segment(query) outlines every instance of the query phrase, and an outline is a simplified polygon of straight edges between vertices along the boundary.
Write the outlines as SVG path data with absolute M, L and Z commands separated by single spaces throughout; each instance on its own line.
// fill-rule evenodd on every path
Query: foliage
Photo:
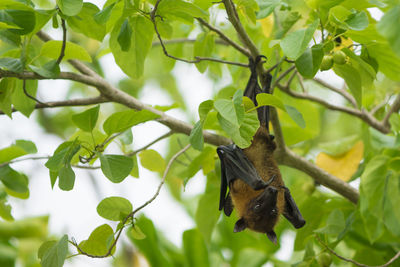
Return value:
M 98 178 L 121 184 L 128 176 L 141 177 L 139 166 L 160 174 L 176 201 L 186 209 L 196 226 L 182 233 L 182 245 L 178 247 L 166 238 L 149 218 L 136 214 L 153 200 L 142 206 L 119 196 L 108 196 L 97 205 L 97 214 L 108 220 L 118 222 L 117 226 L 106 224 L 98 226 L 79 243 L 64 233 L 57 233 L 58 238 L 49 237 L 46 217 L 14 219 L 8 199 L 19 198 L 29 201 L 29 176 L 12 165 L 40 152 L 26 134 L 26 140 L 18 140 L 0 150 L 0 265 L 12 267 L 18 262 L 26 266 L 63 266 L 67 257 L 76 253 L 81 257 L 115 257 L 114 266 L 130 266 L 135 259 L 126 260 L 126 250 L 120 250 L 119 236 L 126 234 L 137 252 L 152 266 L 261 266 L 268 262 L 276 266 L 347 266 L 345 262 L 332 255 L 325 244 L 344 257 L 370 265 L 384 264 L 400 250 L 400 211 L 396 205 L 400 202 L 400 114 L 400 1 L 334 0 L 242 0 L 215 2 L 203 0 L 107 0 L 102 7 L 82 0 L 0 0 L 0 115 L 10 120 L 17 111 L 31 120 L 37 120 L 48 133 L 60 136 L 63 140 L 43 164 L 49 171 L 49 185 L 65 191 L 75 190 L 75 167 L 100 168 L 103 176 Z M 236 213 L 230 217 L 220 216 L 218 209 L 220 169 L 214 145 L 228 138 L 242 148 L 248 147 L 259 125 L 256 108 L 267 105 L 276 108 L 282 133 L 275 132 L 277 140 L 285 143 L 298 156 L 278 158 L 283 177 L 307 222 L 304 228 L 295 231 L 283 218 L 275 229 L 281 242 L 277 245 L 270 244 L 265 236 L 253 232 L 233 233 Z M 198 106 L 198 114 L 191 114 L 172 71 L 178 61 L 194 64 L 199 72 L 213 82 L 217 90 L 212 99 L 206 99 Z M 257 95 L 258 106 L 242 95 L 250 73 L 246 66 L 249 56 L 255 57 L 258 53 L 268 58 L 262 67 L 272 74 L 273 94 Z M 158 141 L 165 139 L 169 148 L 166 154 L 152 149 L 135 147 L 131 129 L 150 121 L 160 122 L 172 130 Z M 41 79 L 63 79 L 71 81 L 68 96 L 80 96 L 77 100 L 43 103 L 39 99 L 48 89 L 41 85 Z M 172 100 L 169 106 L 150 106 L 141 102 L 139 97 L 146 85 L 155 84 Z M 205 191 L 189 201 L 183 189 L 200 170 L 207 179 Z M 102 77 L 110 69 L 102 62 L 105 55 L 112 57 L 126 77 L 118 83 L 118 89 Z M 278 256 L 285 237 L 294 239 L 294 246 L 289 258 L 283 262 Z M 193 147 L 185 152 L 188 158 L 172 165 L 182 140 Z M 170 109 L 180 109 L 189 125 L 165 114 Z M 52 28 L 68 38 L 52 41 L 45 35 Z M 355 204 L 348 201 L 358 199 L 358 192 L 349 188 L 347 183 L 352 181 L 359 190 L 359 201 Z M 343 88 L 333 86 L 329 77 L 339 78 Z M 230 84 L 222 89 L 218 81 L 229 76 Z M 118 151 L 108 148 L 110 143 L 118 143 Z M 60 107 L 55 112 L 47 112 L 48 107 Z M 337 187 L 326 181 L 331 176 Z M 326 190 L 320 183 L 340 194 Z M 113 102 L 105 108 L 103 102 Z M 306 165 L 300 156 L 309 160 Z

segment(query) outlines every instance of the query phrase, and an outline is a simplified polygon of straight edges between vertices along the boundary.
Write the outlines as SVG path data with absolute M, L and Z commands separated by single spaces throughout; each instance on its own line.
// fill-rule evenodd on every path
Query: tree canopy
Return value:
M 0 148 L 0 266 L 14 265 L 56 267 L 75 257 L 107 258 L 114 255 L 114 266 L 136 265 L 142 257 L 152 266 L 260 266 L 268 262 L 276 266 L 389 265 L 400 256 L 400 210 L 396 206 L 400 201 L 400 0 L 224 0 L 217 2 L 206 0 L 107 0 L 99 5 L 81 0 L 0 0 L 0 114 L 2 120 L 10 120 L 19 112 L 42 127 L 44 131 L 63 139 L 50 156 L 43 156 L 29 135 Z M 271 105 L 271 128 L 277 144 L 275 156 L 285 181 L 307 222 L 304 228 L 296 230 L 285 220 L 281 220 L 276 229 L 278 237 L 286 236 L 295 239 L 289 260 L 282 261 L 277 255 L 278 251 L 291 249 L 270 243 L 265 235 L 250 232 L 232 233 L 237 214 L 225 218 L 218 210 L 220 168 L 215 146 L 233 143 L 242 148 L 248 147 L 258 127 L 257 107 Z M 152 197 L 136 204 L 121 196 L 108 196 L 92 208 L 111 223 L 94 227 L 87 240 L 75 240 L 72 233 L 48 233 L 48 216 L 14 219 L 8 199 L 19 198 L 29 202 L 30 173 L 14 167 L 14 162 L 38 160 L 49 175 L 46 181 L 48 187 L 70 192 L 79 178 L 75 168 L 84 168 L 111 183 L 126 183 L 127 179 L 143 179 L 140 170 L 144 168 L 158 174 L 161 180 Z M 158 196 L 161 190 L 167 190 L 194 221 L 196 227 L 182 232 L 182 247 L 176 246 L 142 213 Z M 193 88 L 179 88 L 176 69 L 177 63 L 195 66 L 198 72 L 214 86 L 212 99 L 203 99 L 194 115 L 183 94 L 191 95 Z M 262 86 L 266 72 L 272 75 L 272 94 L 259 94 L 256 107 L 243 93 L 249 76 L 248 61 L 261 55 L 267 57 L 257 69 Z M 164 125 L 166 130 L 145 147 L 137 147 L 132 129 L 149 121 Z M 199 171 L 207 178 L 204 192 L 188 199 L 183 190 Z M 43 80 L 63 80 L 68 82 L 68 94 L 50 101 L 47 94 L 56 89 L 43 86 Z M 155 94 L 161 90 L 170 100 L 169 105 L 159 106 L 141 99 L 145 91 Z M 113 71 L 103 60 L 112 57 L 124 77 L 117 82 L 108 80 L 106 73 Z M 150 147 L 158 142 L 166 142 L 167 150 L 164 154 Z M 184 121 L 172 115 L 175 109 L 184 114 Z M 129 245 L 119 242 L 126 235 Z M 221 81 L 228 81 L 229 85 L 221 87 Z

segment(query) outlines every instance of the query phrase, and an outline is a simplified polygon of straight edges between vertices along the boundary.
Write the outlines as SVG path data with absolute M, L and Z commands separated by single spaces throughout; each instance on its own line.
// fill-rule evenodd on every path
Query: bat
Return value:
M 242 149 L 233 144 L 226 146 L 218 146 L 217 151 L 221 164 L 221 181 L 219 210 L 224 209 L 225 216 L 230 216 L 235 206 L 240 219 L 235 223 L 234 232 L 240 232 L 247 228 L 254 231 L 264 233 L 273 243 L 277 244 L 277 238 L 274 228 L 281 214 L 297 229 L 305 226 L 305 221 L 283 180 L 277 164 L 273 157 L 273 153 L 276 148 L 274 140 L 274 136 L 269 133 L 268 125 L 269 123 L 269 107 L 265 106 L 257 109 L 260 126 L 253 138 L 252 143 L 248 148 Z M 260 93 L 269 93 L 272 76 L 268 73 L 265 78 L 266 85 L 263 89 L 259 86 L 256 68 L 263 56 L 259 56 L 254 60 L 249 58 L 249 66 L 251 71 L 251 75 L 247 84 L 244 95 L 248 96 L 257 106 L 256 95 Z

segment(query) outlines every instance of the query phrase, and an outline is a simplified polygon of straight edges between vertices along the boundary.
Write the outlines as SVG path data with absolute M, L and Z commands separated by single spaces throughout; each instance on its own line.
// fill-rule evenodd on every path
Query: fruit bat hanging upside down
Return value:
M 274 140 L 274 136 L 269 134 L 268 123 L 269 125 L 269 107 L 266 106 L 258 108 L 258 118 L 260 122 L 260 126 L 253 138 L 252 143 L 248 148 L 242 149 L 233 144 L 226 146 L 219 146 L 217 150 L 221 163 L 221 185 L 219 210 L 224 209 L 225 215 L 230 216 L 235 206 L 240 218 L 236 223 L 234 228 L 234 232 L 239 232 L 247 228 L 257 232 L 265 233 L 273 243 L 277 243 L 277 237 L 274 231 L 274 228 L 281 214 L 292 223 L 295 228 L 300 228 L 304 226 L 305 222 L 295 202 L 290 193 L 289 189 L 285 187 L 279 168 L 273 157 L 273 153 L 276 147 Z M 254 61 L 251 57 L 249 60 L 251 75 L 245 90 L 244 95 L 248 97 L 257 105 L 256 96 L 259 93 L 269 93 L 272 76 L 268 73 L 266 77 L 266 85 L 263 89 L 259 86 L 257 76 L 256 67 L 263 56 L 258 56 Z M 229 185 L 229 193 L 226 192 Z

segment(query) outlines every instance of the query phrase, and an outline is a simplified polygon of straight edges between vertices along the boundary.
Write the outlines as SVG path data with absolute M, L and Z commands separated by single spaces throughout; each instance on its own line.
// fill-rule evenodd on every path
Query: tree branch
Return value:
M 212 31 L 216 32 L 220 37 L 223 40 L 237 50 L 246 56 L 249 57 L 251 56 L 250 52 L 246 49 L 242 47 L 238 44 L 232 40 L 221 31 L 207 22 L 201 18 L 196 18 L 200 23 Z
M 394 102 L 389 110 L 382 121 L 383 125 L 388 128 L 390 128 L 390 124 L 389 122 L 390 116 L 394 113 L 398 112 L 400 109 L 400 93 L 396 98 Z
M 326 244 L 316 235 L 315 237 L 320 244 L 327 249 L 330 253 L 334 255 L 340 259 L 344 261 L 352 263 L 355 265 L 362 267 L 386 267 L 390 265 L 396 260 L 400 257 L 400 251 L 386 263 L 382 265 L 377 265 L 373 266 L 360 263 L 352 259 L 344 258 L 346 257 L 341 256 L 338 254 Z
M 345 98 L 345 99 L 351 103 L 353 107 L 357 108 L 358 106 L 353 96 L 351 95 L 346 91 L 342 89 L 337 88 L 326 82 L 320 79 L 321 78 L 314 77 L 313 80 L 324 87 L 325 87 L 339 94 Z
M 129 157 L 134 155 L 144 150 L 145 150 L 156 143 L 170 136 L 175 133 L 172 131 L 170 131 L 165 134 L 159 137 L 148 144 L 136 150 L 131 152 L 126 155 L 127 156 Z

